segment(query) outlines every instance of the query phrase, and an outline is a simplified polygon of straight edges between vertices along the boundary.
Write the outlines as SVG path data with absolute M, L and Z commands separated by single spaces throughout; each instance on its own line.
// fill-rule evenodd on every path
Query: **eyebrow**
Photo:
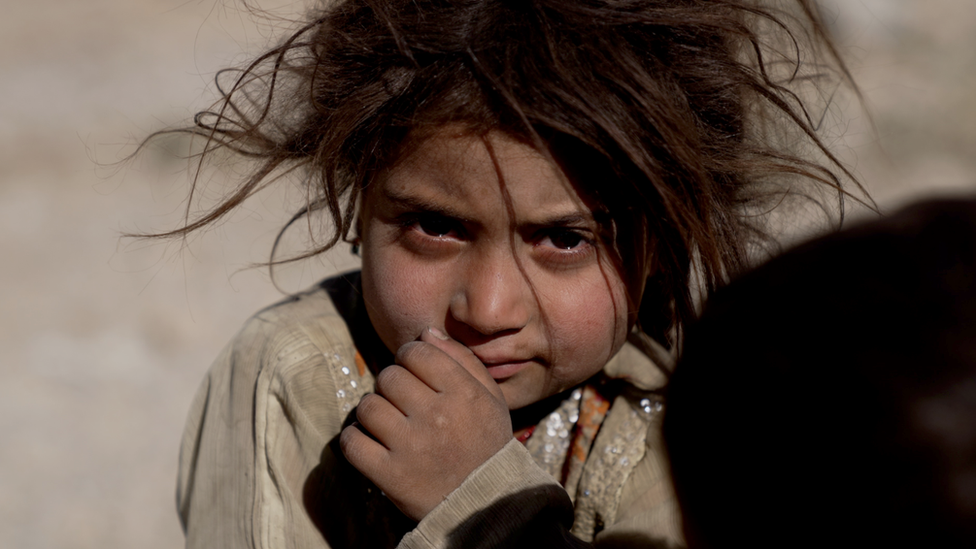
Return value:
M 414 196 L 400 194 L 385 188 L 382 193 L 386 199 L 401 209 L 416 212 L 435 214 L 454 219 L 463 222 L 471 222 L 471 220 L 454 209 L 439 203 Z
M 401 194 L 384 188 L 383 193 L 386 199 L 395 204 L 398 208 L 416 212 L 434 214 L 453 219 L 463 223 L 474 223 L 475 221 L 449 206 L 436 202 L 413 196 Z M 525 222 L 518 225 L 521 230 L 532 230 L 553 227 L 578 227 L 599 224 L 594 215 L 588 212 L 575 211 L 568 213 L 555 215 L 552 217 Z
M 580 213 L 569 213 L 571 214 L 560 215 L 538 221 L 523 223 L 521 226 L 527 229 L 538 229 L 554 227 L 580 227 L 589 226 L 595 223 L 593 216 Z

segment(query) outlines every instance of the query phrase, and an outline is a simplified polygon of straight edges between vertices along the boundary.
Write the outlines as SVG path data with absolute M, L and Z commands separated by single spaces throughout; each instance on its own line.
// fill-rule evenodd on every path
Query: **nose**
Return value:
M 482 257 L 469 262 L 463 270 L 457 284 L 450 306 L 450 316 L 455 321 L 483 336 L 496 336 L 519 331 L 529 323 L 533 314 L 535 299 L 530 285 L 511 249 L 494 251 L 490 257 Z

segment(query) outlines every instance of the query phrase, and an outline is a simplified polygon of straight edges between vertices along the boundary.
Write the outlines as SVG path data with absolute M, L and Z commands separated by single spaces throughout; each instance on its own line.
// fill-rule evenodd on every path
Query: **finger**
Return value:
M 339 441 L 341 451 L 349 463 L 374 483 L 381 477 L 382 472 L 386 469 L 386 465 L 389 461 L 390 451 L 364 433 L 357 426 L 353 425 L 342 430 Z
M 448 336 L 444 332 L 428 326 L 420 335 L 421 341 L 428 343 L 438 348 L 457 362 L 473 377 L 489 390 L 496 398 L 503 398 L 502 392 L 497 383 L 491 376 L 484 365 L 472 351 L 466 346 Z
M 357 420 L 360 425 L 381 444 L 388 449 L 392 449 L 398 445 L 404 435 L 405 429 L 405 415 L 381 395 L 373 394 L 367 394 L 361 400 L 357 408 Z
M 380 394 L 401 412 L 404 416 L 411 416 L 416 410 L 418 405 L 421 405 L 436 394 L 437 389 L 431 387 L 406 368 L 396 364 L 385 367 L 379 374 L 376 381 L 376 393 Z
M 465 362 L 460 362 L 438 346 L 425 340 L 406 343 L 399 348 L 396 355 L 396 362 L 401 365 L 419 380 L 438 393 L 451 392 L 456 388 L 471 384 L 488 389 L 492 395 L 498 396 L 495 391 L 497 384 L 487 375 L 480 379 L 474 374 L 479 368 L 484 371 L 484 367 L 474 355 L 462 345 L 455 341 L 449 348 Z M 433 336 L 422 335 L 423 340 Z
M 419 381 L 438 393 L 448 390 L 459 382 L 463 382 L 471 377 L 459 363 L 442 350 L 428 343 L 421 341 L 412 341 L 401 346 L 397 351 L 395 359 L 396 363 L 411 374 Z

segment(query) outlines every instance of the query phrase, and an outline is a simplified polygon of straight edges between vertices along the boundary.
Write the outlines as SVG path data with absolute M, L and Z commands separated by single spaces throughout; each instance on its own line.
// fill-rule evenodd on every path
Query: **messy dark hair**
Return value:
M 812 0 L 794 0 L 775 7 L 753 0 L 341 0 L 318 7 L 300 29 L 237 73 L 232 87 L 220 87 L 222 98 L 213 109 L 198 114 L 192 127 L 174 130 L 204 137 L 203 158 L 225 148 L 256 161 L 256 170 L 215 206 L 195 215 L 192 189 L 183 226 L 155 237 L 185 236 L 222 218 L 287 170 L 302 173 L 309 199 L 285 227 L 321 211 L 330 215 L 334 230 L 329 238 L 295 257 L 279 261 L 272 250 L 271 263 L 311 257 L 355 236 L 358 203 L 370 182 L 403 155 L 405 147 L 451 123 L 478 135 L 497 130 L 532 146 L 557 163 L 587 202 L 599 204 L 610 240 L 609 250 L 630 285 L 644 288 L 636 318 L 645 332 L 658 338 L 695 316 L 694 277 L 705 294 L 746 265 L 748 244 L 765 234 L 756 213 L 802 181 L 835 192 L 842 211 L 846 182 L 858 183 L 818 137 L 818 122 L 796 90 L 800 84 L 816 82 L 828 75 L 849 83 L 848 73 L 829 39 Z

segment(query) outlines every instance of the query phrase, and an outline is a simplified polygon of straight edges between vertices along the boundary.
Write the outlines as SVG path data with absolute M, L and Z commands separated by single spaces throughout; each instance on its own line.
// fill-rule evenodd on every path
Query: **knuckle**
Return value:
M 403 344 L 397 351 L 395 358 L 396 364 L 405 364 L 420 360 L 424 360 L 428 358 L 434 348 L 431 344 L 420 341 L 413 341 Z
M 354 464 L 359 462 L 360 450 L 360 443 L 357 436 L 358 432 L 354 426 L 344 428 L 340 434 L 339 441 L 340 449 L 347 460 Z
M 362 397 L 357 407 L 357 419 L 363 421 L 364 418 L 374 414 L 380 404 L 379 400 L 383 398 L 373 393 L 368 393 Z
M 384 388 L 388 388 L 396 385 L 406 372 L 402 367 L 394 364 L 386 367 L 377 375 L 376 382 L 376 387 L 378 392 L 383 393 Z

